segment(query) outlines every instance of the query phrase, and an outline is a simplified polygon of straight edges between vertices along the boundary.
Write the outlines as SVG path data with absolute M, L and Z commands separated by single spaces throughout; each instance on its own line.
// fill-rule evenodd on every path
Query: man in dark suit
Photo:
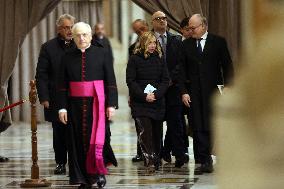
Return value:
M 114 59 L 113 56 L 112 48 L 109 40 L 106 36 L 104 25 L 103 23 L 97 23 L 93 28 L 93 33 L 91 44 L 95 46 L 100 46 L 104 47 L 107 51 L 109 55 L 111 57 L 112 63 Z
M 152 22 L 153 30 L 162 48 L 165 61 L 166 62 L 170 77 L 170 86 L 167 91 L 166 96 L 166 114 L 165 119 L 167 123 L 167 130 L 164 143 L 164 147 L 162 149 L 161 156 L 166 162 L 171 162 L 171 151 L 176 160 L 175 165 L 177 167 L 181 167 L 187 160 L 184 150 L 183 132 L 182 113 L 182 102 L 180 92 L 180 90 L 177 85 L 178 78 L 177 71 L 179 50 L 181 45 L 181 40 L 178 39 L 178 36 L 171 33 L 167 31 L 167 19 L 166 14 L 160 11 L 156 11 L 152 16 Z
M 144 32 L 149 31 L 148 25 L 146 21 L 141 19 L 136 19 L 132 24 L 132 28 L 135 33 L 136 33 L 138 37 L 135 43 L 132 44 L 128 49 L 129 57 L 134 54 L 134 50 L 136 45 L 139 41 L 140 36 L 144 33 Z M 132 162 L 138 162 L 143 161 L 143 156 L 141 148 L 137 139 L 137 154 L 132 158 Z M 135 126 L 137 134 L 138 134 L 138 127 L 136 121 L 135 122 Z M 130 96 L 129 99 L 129 104 L 131 103 L 130 100 Z
M 66 135 L 66 126 L 62 124 L 59 120 L 58 115 L 58 107 L 56 101 L 57 96 L 56 91 L 56 80 L 57 82 L 60 67 L 61 59 L 64 54 L 67 50 L 71 48 L 75 48 L 75 44 L 72 40 L 72 36 L 71 29 L 74 24 L 75 18 L 68 14 L 64 14 L 59 17 L 56 23 L 57 27 L 57 31 L 58 35 L 54 38 L 48 41 L 41 46 L 41 48 L 38 60 L 36 72 L 36 80 L 38 95 L 40 103 L 44 106 L 44 113 L 46 121 L 52 122 L 53 132 L 53 146 L 55 154 L 56 167 L 53 174 L 66 174 L 65 164 L 67 163 L 67 147 L 65 133 Z
M 194 14 L 189 21 L 189 26 L 192 31 L 192 38 L 184 40 L 181 50 L 181 70 L 180 68 L 181 76 L 181 84 L 180 82 L 183 103 L 187 106 L 192 108 L 193 134 L 193 145 L 195 162 L 202 164 L 195 169 L 195 174 L 209 173 L 213 172 L 213 163 L 211 155 L 212 148 L 211 135 L 211 111 L 212 113 L 211 99 L 212 95 L 218 90 L 218 86 L 224 86 L 226 87 L 233 75 L 233 69 L 232 62 L 225 39 L 207 32 L 207 19 L 199 14 Z M 186 80 L 190 80 L 190 86 L 187 88 L 185 84 Z
M 188 137 L 189 136 L 193 137 L 192 136 L 192 126 L 191 119 L 192 115 L 191 113 L 191 109 L 187 107 L 183 104 L 183 113 L 182 117 L 184 133 L 184 138 L 183 136 L 185 147 L 184 145 L 184 150 L 187 155 L 188 155 L 189 140 Z M 190 17 L 185 17 L 180 23 L 180 31 L 182 35 L 180 37 L 182 41 L 191 37 L 191 31 L 189 28 L 189 21 Z M 189 85 L 189 80 L 187 80 L 185 85 Z M 188 124 L 187 124 L 185 119 L 185 115 L 186 115 Z

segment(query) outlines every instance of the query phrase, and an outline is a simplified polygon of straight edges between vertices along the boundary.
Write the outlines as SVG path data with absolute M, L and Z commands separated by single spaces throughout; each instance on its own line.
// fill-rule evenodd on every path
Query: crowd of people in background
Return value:
M 189 161 L 188 148 L 189 143 L 188 139 L 188 135 L 192 136 L 193 140 L 194 159 L 197 166 L 193 172 L 197 175 L 213 172 L 212 147 L 212 130 L 211 123 L 212 107 L 211 102 L 213 94 L 218 92 L 218 88 L 226 89 L 229 85 L 232 79 L 234 74 L 231 57 L 225 39 L 219 36 L 209 33 L 207 19 L 203 16 L 199 14 L 195 14 L 182 20 L 180 24 L 180 31 L 182 35 L 176 35 L 168 31 L 167 18 L 164 12 L 158 11 L 152 14 L 152 30 L 148 32 L 148 26 L 146 22 L 140 19 L 136 20 L 132 23 L 133 30 L 137 33 L 138 37 L 137 41 L 128 49 L 130 55 L 126 73 L 126 81 L 129 88 L 129 100 L 132 116 L 134 118 L 138 139 L 137 154 L 132 160 L 133 162 L 144 161 L 146 168 L 153 167 L 158 170 L 163 160 L 168 163 L 172 163 L 172 156 L 175 156 L 175 167 L 180 168 Z M 164 62 L 167 68 L 169 82 L 165 93 L 163 84 L 165 74 L 160 67 L 159 73 L 152 73 L 153 66 L 160 61 Z M 145 37 L 152 35 L 156 37 L 155 45 L 156 50 L 151 51 L 151 36 L 146 43 Z M 163 139 L 163 132 L 162 121 L 164 121 L 167 128 L 164 140 Z M 162 57 L 158 58 L 159 50 L 160 46 L 162 53 Z M 152 91 L 147 91 L 148 85 L 152 86 Z M 144 138 L 145 132 L 148 137 L 148 141 Z M 164 114 L 162 118 L 156 115 Z M 157 60 L 153 61 L 155 55 Z M 185 116 L 188 118 L 186 123 Z
M 213 94 L 218 91 L 218 86 L 226 89 L 230 84 L 234 74 L 231 57 L 225 39 L 221 37 L 208 32 L 208 24 L 206 18 L 199 14 L 195 14 L 182 20 L 180 24 L 180 31 L 182 35 L 175 35 L 168 30 L 167 15 L 160 11 L 156 11 L 151 18 L 151 30 L 145 20 L 137 19 L 132 24 L 133 31 L 137 34 L 138 38 L 129 48 L 129 59 L 126 70 L 126 83 L 129 89 L 129 103 L 137 134 L 137 154 L 132 159 L 133 163 L 143 161 L 147 171 L 156 172 L 164 162 L 170 163 L 175 159 L 174 165 L 178 168 L 189 162 L 188 148 L 189 144 L 188 138 L 189 132 L 193 139 L 194 158 L 196 166 L 194 174 L 213 173 L 212 146 L 212 130 L 211 123 L 212 107 L 211 102 Z M 90 25 L 82 22 L 75 23 L 75 18 L 67 13 L 59 17 L 56 23 L 58 35 L 42 45 L 38 61 L 36 73 L 37 88 L 40 102 L 44 106 L 45 119 L 52 123 L 53 133 L 53 144 L 56 166 L 53 174 L 66 174 L 66 165 L 68 160 L 70 184 L 80 184 L 79 188 L 91 188 L 95 182 L 100 188 L 106 184 L 105 174 L 107 174 L 106 165 L 118 165 L 110 144 L 110 122 L 118 106 L 118 97 L 115 76 L 113 66 L 114 59 L 110 43 L 106 36 L 103 23 L 97 23 L 92 30 Z M 166 133 L 163 135 L 163 122 L 166 127 Z

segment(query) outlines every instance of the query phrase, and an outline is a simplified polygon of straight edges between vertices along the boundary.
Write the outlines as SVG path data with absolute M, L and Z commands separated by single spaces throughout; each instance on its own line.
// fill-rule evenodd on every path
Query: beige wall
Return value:
M 217 154 L 217 167 L 218 188 L 223 189 L 233 189 L 237 188 L 246 189 L 265 189 L 269 188 L 274 189 L 283 188 L 284 184 L 284 152 L 283 148 L 284 140 L 284 131 L 283 127 L 284 119 L 284 89 L 283 85 L 284 77 L 284 55 L 283 51 L 284 47 L 284 25 L 283 21 L 284 17 L 284 5 L 283 1 L 261 0 L 253 0 L 249 1 L 242 1 L 244 11 L 242 24 L 244 40 L 242 64 L 243 66 L 237 75 L 234 86 L 226 91 L 224 96 L 216 97 L 215 110 L 216 111 L 214 123 Z

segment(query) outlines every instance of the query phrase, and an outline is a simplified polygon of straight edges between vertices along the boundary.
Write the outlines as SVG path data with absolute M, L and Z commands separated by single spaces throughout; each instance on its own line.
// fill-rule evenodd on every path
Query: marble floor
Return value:
M 143 163 L 132 163 L 131 158 L 135 155 L 136 149 L 136 137 L 134 125 L 129 116 L 129 108 L 121 106 L 117 112 L 115 120 L 111 126 L 112 134 L 112 145 L 119 163 L 119 167 L 109 167 L 109 175 L 107 175 L 107 184 L 104 188 L 129 188 L 133 189 L 136 188 L 147 189 L 151 188 L 168 189 L 216 189 L 214 173 L 195 176 L 193 172 L 195 166 L 192 153 L 192 140 L 189 148 L 190 158 L 190 162 L 181 168 L 175 168 L 173 164 L 169 164 L 164 162 L 160 170 L 153 174 L 146 174 L 143 167 Z M 20 188 L 19 184 L 27 179 L 31 178 L 31 138 L 30 125 L 27 123 L 14 123 L 8 130 L 1 134 L 0 139 L 0 155 L 9 157 L 9 161 L 4 163 L 0 163 L 0 188 Z M 52 147 L 52 127 L 47 123 L 38 124 L 38 161 L 40 178 L 45 179 L 52 183 L 51 188 L 59 188 L 66 189 L 79 187 L 74 185 L 68 185 L 68 177 L 65 175 L 58 176 L 53 174 L 53 170 L 55 166 L 54 159 L 54 155 Z M 119 98 L 121 104 L 127 104 L 127 98 L 123 96 Z

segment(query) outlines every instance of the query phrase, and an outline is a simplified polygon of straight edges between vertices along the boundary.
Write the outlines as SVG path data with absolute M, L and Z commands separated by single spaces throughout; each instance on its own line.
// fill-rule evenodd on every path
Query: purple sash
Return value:
M 94 97 L 93 104 L 93 117 L 92 130 L 89 149 L 87 154 L 86 161 L 86 169 L 89 174 L 107 174 L 107 170 L 105 167 L 102 153 L 105 140 L 105 101 L 104 84 L 103 80 L 96 80 L 94 81 L 70 82 L 70 96 L 75 97 Z

